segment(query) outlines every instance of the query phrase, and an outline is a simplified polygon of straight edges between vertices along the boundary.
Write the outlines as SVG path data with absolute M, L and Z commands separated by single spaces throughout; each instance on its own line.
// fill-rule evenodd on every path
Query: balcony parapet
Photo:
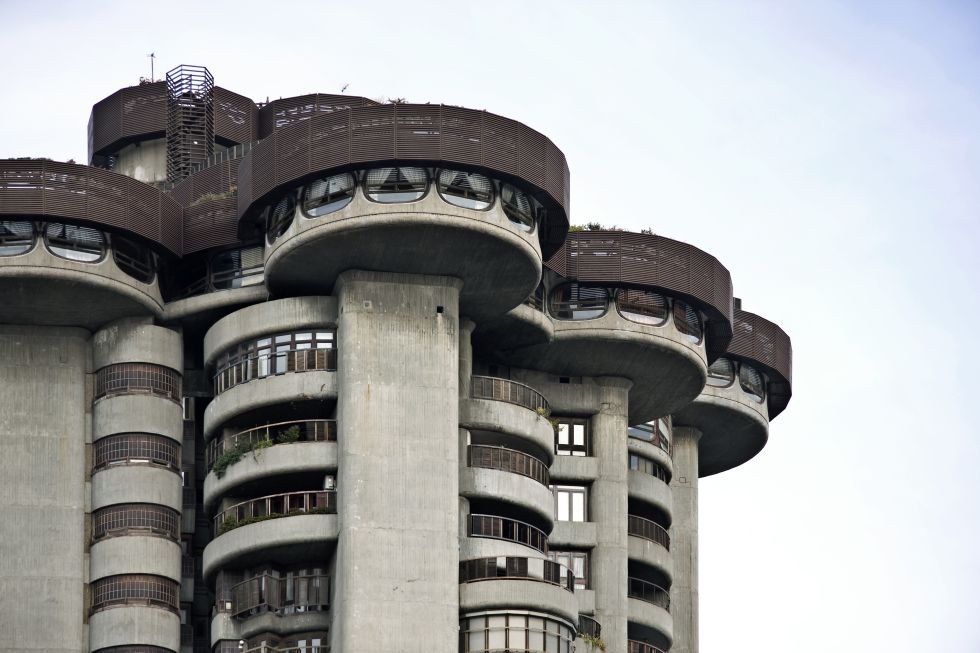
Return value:
M 670 610 L 670 596 L 668 591 L 657 585 L 641 579 L 633 577 L 628 577 L 628 597 L 637 599 L 658 606 L 669 612 Z
M 220 465 L 223 457 L 243 454 L 268 445 L 260 443 L 285 444 L 296 442 L 336 442 L 337 432 L 336 419 L 317 419 L 315 420 L 297 420 L 267 424 L 242 431 L 229 436 L 211 441 L 206 448 L 206 464 L 209 471 Z
M 667 529 L 653 521 L 645 518 L 633 515 L 628 515 L 628 534 L 648 540 L 658 544 L 669 550 L 670 548 L 670 538 Z
M 271 613 L 281 616 L 299 612 L 327 610 L 329 607 L 330 585 L 330 576 L 323 574 L 296 576 L 289 579 L 268 574 L 260 574 L 231 587 L 231 615 L 236 618 L 243 619 L 262 613 Z M 287 591 L 287 581 L 292 583 L 291 599 Z

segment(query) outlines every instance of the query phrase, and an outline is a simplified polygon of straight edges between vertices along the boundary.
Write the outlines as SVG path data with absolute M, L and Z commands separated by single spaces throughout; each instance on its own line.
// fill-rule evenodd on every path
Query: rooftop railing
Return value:
M 670 601 L 669 592 L 663 588 L 653 583 L 634 577 L 628 577 L 628 597 L 638 599 L 658 606 L 668 611 L 670 608 Z
M 523 452 L 503 447 L 484 445 L 469 445 L 468 450 L 468 463 L 470 467 L 475 467 L 505 471 L 525 476 L 534 480 L 547 487 L 550 483 L 550 476 L 548 466 L 537 458 Z
M 669 551 L 670 548 L 670 538 L 667 529 L 653 521 L 645 518 L 633 515 L 628 515 L 628 534 L 652 541 L 662 546 Z
M 214 518 L 214 533 L 218 536 L 241 526 L 267 520 L 303 514 L 336 514 L 336 491 L 308 491 L 277 494 L 258 498 L 236 504 L 218 513 Z
M 211 441 L 206 447 L 206 462 L 208 470 L 212 469 L 219 458 L 224 454 L 251 451 L 258 443 L 268 441 L 274 443 L 313 442 L 336 441 L 337 433 L 336 419 L 316 419 L 314 420 L 298 420 L 274 423 L 256 427 Z
M 485 399 L 508 402 L 542 414 L 550 414 L 550 406 L 542 394 L 527 385 L 512 380 L 494 377 L 482 376 L 473 376 L 471 382 L 471 396 L 476 399 Z
M 511 541 L 533 548 L 543 553 L 548 552 L 547 536 L 543 531 L 532 525 L 513 519 L 491 515 L 477 514 L 470 514 L 468 529 L 468 535 L 474 537 L 481 537 Z
M 485 580 L 508 579 L 516 579 L 540 581 L 558 586 L 570 592 L 574 592 L 575 576 L 568 568 L 555 561 L 537 558 L 501 556 L 481 558 L 460 561 L 459 570 L 459 583 L 465 583 Z

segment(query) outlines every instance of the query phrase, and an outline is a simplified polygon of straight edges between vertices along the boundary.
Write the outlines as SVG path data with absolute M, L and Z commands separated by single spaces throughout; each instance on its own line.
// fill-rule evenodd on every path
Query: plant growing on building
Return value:
M 589 646 L 592 651 L 600 651 L 604 653 L 606 650 L 606 646 L 602 639 L 598 636 L 589 634 L 584 634 L 579 637 Z

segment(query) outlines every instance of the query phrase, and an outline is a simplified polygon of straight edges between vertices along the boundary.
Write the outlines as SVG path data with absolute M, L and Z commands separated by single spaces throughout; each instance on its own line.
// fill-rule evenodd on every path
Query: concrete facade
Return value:
M 0 652 L 211 653 L 698 653 L 698 478 L 746 463 L 767 444 L 770 422 L 791 396 L 790 350 L 776 326 L 761 336 L 743 323 L 723 268 L 699 276 L 697 260 L 656 248 L 644 233 L 594 232 L 587 243 L 568 232 L 567 175 L 559 150 L 523 125 L 520 138 L 495 131 L 514 122 L 481 111 L 479 129 L 443 119 L 398 137 L 394 160 L 380 145 L 374 160 L 356 134 L 321 165 L 295 177 L 267 157 L 267 146 L 224 153 L 231 161 L 204 162 L 171 195 L 182 205 L 184 234 L 117 217 L 146 198 L 120 197 L 100 218 L 65 218 L 68 193 L 37 204 L 55 213 L 14 213 L 0 177 Z M 106 140 L 92 161 L 157 186 L 168 180 L 163 128 Z M 251 127 L 253 140 L 301 135 L 291 156 L 308 163 L 313 121 L 291 119 L 315 102 L 323 115 L 352 110 L 331 95 L 280 100 L 281 114 Z M 275 163 L 281 176 L 237 180 L 239 166 L 262 172 Z M 403 139 L 427 133 L 440 148 L 407 148 Z M 51 238 L 40 224 L 65 220 L 63 236 Z M 477 164 L 465 153 L 495 143 Z

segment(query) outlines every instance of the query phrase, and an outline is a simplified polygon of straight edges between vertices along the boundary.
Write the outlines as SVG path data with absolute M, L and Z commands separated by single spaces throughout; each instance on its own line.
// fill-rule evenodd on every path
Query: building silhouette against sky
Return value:
M 217 85 L 204 67 L 180 66 L 164 80 L 121 89 L 94 105 L 89 125 L 89 166 L 32 159 L 0 160 L 0 521 L 3 648 L 11 650 L 147 652 L 273 650 L 345 653 L 526 651 L 697 652 L 697 479 L 744 464 L 766 445 L 770 420 L 785 408 L 791 396 L 791 342 L 778 326 L 740 307 L 729 272 L 715 257 L 691 245 L 648 233 L 569 231 L 569 172 L 563 154 L 547 137 L 513 120 L 482 111 L 436 104 L 381 103 L 356 96 L 314 94 L 258 104 Z

